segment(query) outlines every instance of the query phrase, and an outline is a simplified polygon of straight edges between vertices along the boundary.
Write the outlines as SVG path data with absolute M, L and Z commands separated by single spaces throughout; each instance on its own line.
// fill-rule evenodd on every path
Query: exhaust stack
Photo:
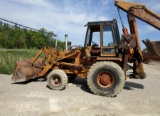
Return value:
M 65 34 L 65 49 L 67 52 L 68 48 L 68 36 L 69 35 Z

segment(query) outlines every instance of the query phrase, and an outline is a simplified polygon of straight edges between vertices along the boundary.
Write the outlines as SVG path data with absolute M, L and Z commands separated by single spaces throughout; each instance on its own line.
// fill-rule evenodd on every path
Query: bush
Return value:
M 12 74 L 13 72 L 17 61 L 22 60 L 31 59 L 35 56 L 38 51 L 39 50 L 28 50 L 23 49 L 19 50 L 0 50 L 0 74 Z

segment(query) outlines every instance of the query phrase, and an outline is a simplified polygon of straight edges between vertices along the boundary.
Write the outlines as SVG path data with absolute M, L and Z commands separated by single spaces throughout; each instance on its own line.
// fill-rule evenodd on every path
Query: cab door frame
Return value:
M 118 51 L 116 42 L 114 29 L 112 24 L 109 24 L 105 25 L 100 25 L 100 48 L 101 52 L 100 56 L 106 56 L 115 57 L 116 56 Z M 103 43 L 104 40 L 103 35 L 103 31 L 104 33 L 103 28 L 106 27 L 111 27 L 111 30 L 110 30 L 112 34 L 113 46 L 104 46 Z M 106 41 L 108 41 L 110 40 L 106 40 L 108 39 L 106 38 L 105 37 Z M 108 52 L 111 51 L 113 52 Z M 105 52 L 107 53 L 104 53 Z

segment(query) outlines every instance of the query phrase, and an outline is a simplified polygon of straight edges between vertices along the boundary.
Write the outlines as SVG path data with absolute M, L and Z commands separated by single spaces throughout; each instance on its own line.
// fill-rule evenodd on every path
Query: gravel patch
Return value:
M 91 93 L 88 87 L 85 79 L 76 78 L 76 80 L 71 83 L 69 83 L 66 89 L 62 91 L 55 91 L 50 89 L 46 86 L 47 82 L 46 81 L 36 80 L 26 83 L 18 84 L 11 84 L 11 75 L 0 74 L 0 114 L 3 116 L 11 116 L 9 115 L 16 116 L 57 116 L 158 116 L 160 113 L 160 94 L 159 90 L 160 86 L 160 63 L 152 63 L 150 64 L 144 64 L 145 71 L 147 75 L 147 78 L 142 80 L 127 79 L 123 90 L 119 93 L 117 97 L 112 98 L 108 97 L 98 96 Z

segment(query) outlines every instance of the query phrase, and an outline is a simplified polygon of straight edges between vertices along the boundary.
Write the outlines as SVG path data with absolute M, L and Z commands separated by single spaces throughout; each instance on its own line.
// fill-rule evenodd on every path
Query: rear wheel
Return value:
M 68 82 L 68 79 L 66 73 L 62 70 L 54 70 L 47 76 L 48 84 L 48 85 L 51 89 L 56 90 L 61 90 L 65 88 Z
M 90 69 L 87 76 L 87 83 L 90 89 L 93 93 L 98 95 L 114 97 L 115 96 L 121 91 L 124 86 L 125 82 L 125 78 L 124 73 L 120 66 L 115 63 L 111 62 L 98 62 L 94 64 L 93 65 Z

